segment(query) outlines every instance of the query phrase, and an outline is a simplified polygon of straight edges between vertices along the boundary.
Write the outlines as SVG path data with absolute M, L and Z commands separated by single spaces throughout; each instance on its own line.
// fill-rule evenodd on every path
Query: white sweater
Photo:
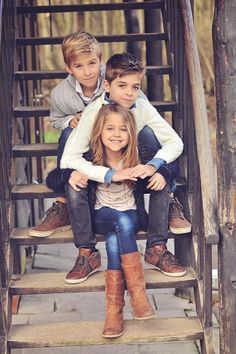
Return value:
M 104 93 L 84 110 L 78 125 L 71 133 L 66 143 L 61 161 L 61 168 L 69 168 L 77 170 L 87 175 L 89 179 L 102 183 L 104 182 L 104 178 L 109 168 L 102 166 L 94 166 L 91 162 L 87 161 L 83 158 L 83 153 L 89 150 L 89 147 L 91 134 L 97 113 L 103 104 L 109 103 L 104 98 Z M 136 99 L 135 106 L 132 110 L 136 121 L 137 132 L 140 132 L 145 125 L 151 128 L 156 136 L 162 147 L 158 151 L 154 158 L 159 158 L 164 160 L 168 163 L 173 162 L 183 152 L 183 142 L 174 130 L 164 119 L 149 102 L 141 98 Z

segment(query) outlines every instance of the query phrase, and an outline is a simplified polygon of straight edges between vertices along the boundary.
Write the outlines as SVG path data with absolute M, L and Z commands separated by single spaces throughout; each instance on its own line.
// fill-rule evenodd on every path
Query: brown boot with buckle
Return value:
M 154 312 L 149 302 L 146 291 L 143 268 L 141 261 L 139 252 L 130 253 L 121 255 L 122 265 L 127 286 L 128 291 L 131 299 L 130 301 L 132 306 L 135 319 L 142 320 L 151 318 L 154 316 Z
M 124 299 L 124 281 L 123 272 L 118 270 L 107 270 L 105 275 L 106 289 L 106 318 L 102 336 L 106 338 L 115 338 L 121 336 L 123 333 L 123 308 L 125 304 Z
M 79 250 L 79 254 L 73 267 L 68 273 L 65 278 L 64 281 L 69 284 L 75 284 L 80 283 L 86 280 L 89 276 L 98 271 L 101 265 L 101 259 L 100 254 L 98 251 L 94 252 L 93 253 L 91 249 L 84 248 L 80 248 Z
M 34 227 L 29 230 L 29 234 L 30 236 L 39 237 L 47 237 L 51 235 L 56 232 L 63 231 L 67 230 L 71 228 L 68 210 L 67 208 L 67 204 L 63 203 L 59 201 L 55 201 L 57 202 L 53 203 L 52 207 L 47 210 L 45 219 L 38 225 Z
M 168 218 L 169 224 L 169 228 L 172 233 L 177 234 L 189 233 L 191 230 L 191 224 L 185 217 L 183 213 L 183 207 L 180 203 L 177 198 L 172 198 L 170 203 L 169 210 L 169 214 Z
M 160 271 L 164 274 L 168 276 L 177 277 L 182 276 L 186 274 L 186 269 L 182 266 L 179 263 L 177 259 L 171 252 L 167 250 L 167 248 L 165 244 L 161 244 L 153 247 L 147 248 L 146 249 L 145 256 L 144 258 L 146 263 L 156 269 Z

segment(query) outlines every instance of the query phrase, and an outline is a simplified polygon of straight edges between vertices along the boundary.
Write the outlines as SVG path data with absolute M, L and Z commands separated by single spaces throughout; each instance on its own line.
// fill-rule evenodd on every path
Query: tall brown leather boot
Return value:
M 128 291 L 131 299 L 131 303 L 133 310 L 134 318 L 142 320 L 144 319 L 148 319 L 154 316 L 154 312 L 149 302 L 148 298 L 146 294 L 143 267 L 141 261 L 139 252 L 135 252 L 122 255 L 121 254 L 122 264 L 123 269 Z
M 121 336 L 123 333 L 123 308 L 125 304 L 124 299 L 124 279 L 123 272 L 118 270 L 107 270 L 105 275 L 106 287 L 106 318 L 102 336 L 106 338 L 115 338 Z

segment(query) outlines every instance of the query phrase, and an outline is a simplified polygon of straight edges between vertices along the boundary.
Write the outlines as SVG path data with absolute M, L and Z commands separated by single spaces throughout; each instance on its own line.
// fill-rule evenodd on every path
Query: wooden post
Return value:
M 217 149 L 218 157 L 217 162 L 218 184 L 219 217 L 220 229 L 220 241 L 218 251 L 219 260 L 218 264 L 219 270 L 220 319 L 220 353 L 235 353 L 236 343 L 236 326 L 235 322 L 236 314 L 236 277 L 235 273 L 236 251 L 236 230 L 235 226 L 236 212 L 236 153 L 235 149 L 236 123 L 236 45 L 235 29 L 236 5 L 234 0 L 216 0 L 213 27 L 213 39 L 215 71 L 216 98 L 217 106 Z

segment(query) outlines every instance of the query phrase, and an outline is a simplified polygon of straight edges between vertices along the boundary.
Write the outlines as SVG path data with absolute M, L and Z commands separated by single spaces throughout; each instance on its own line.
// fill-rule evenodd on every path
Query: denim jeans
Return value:
M 135 252 L 138 250 L 136 240 L 136 232 L 138 231 L 139 227 L 137 212 L 136 210 L 121 211 L 107 207 L 103 207 L 100 209 L 95 211 L 94 222 L 95 232 L 101 234 L 105 236 L 106 244 L 106 248 L 108 259 L 108 263 L 107 268 L 114 270 L 121 270 L 121 260 L 120 255 Z
M 97 243 L 92 229 L 91 217 L 88 202 L 88 195 L 86 189 L 82 189 L 78 192 L 74 190 L 71 186 L 66 185 L 66 194 L 74 239 L 74 243 L 76 247 L 86 247 L 91 248 Z M 150 193 L 149 216 L 149 221 L 147 231 L 148 236 L 147 241 L 147 246 L 150 247 L 159 244 L 166 243 L 168 238 L 168 217 L 170 197 L 169 199 L 170 188 L 168 184 L 162 191 L 155 192 L 145 188 L 148 182 L 148 178 L 140 182 L 142 186 L 144 193 Z M 149 127 L 144 127 L 138 136 L 138 146 L 148 146 L 153 152 L 153 157 L 161 146 L 153 132 Z
M 74 129 L 69 126 L 68 127 L 64 129 L 61 133 L 60 137 L 58 141 L 57 158 L 57 167 L 60 168 L 60 163 L 61 159 L 64 149 L 66 142 L 68 139 L 70 135 L 73 130 Z

